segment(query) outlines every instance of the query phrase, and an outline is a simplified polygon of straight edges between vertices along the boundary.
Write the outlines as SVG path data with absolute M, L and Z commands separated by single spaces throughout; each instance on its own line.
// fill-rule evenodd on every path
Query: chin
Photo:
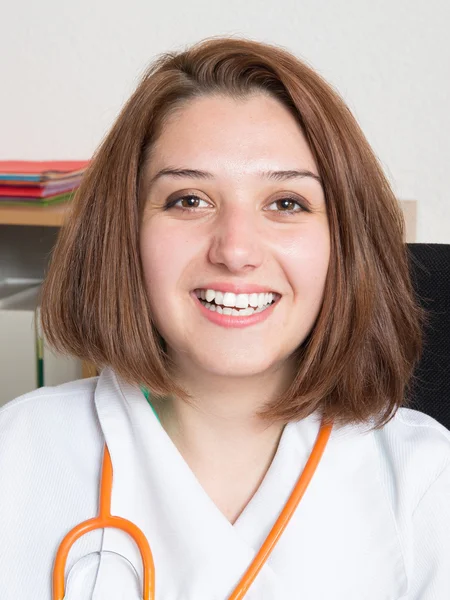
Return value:
M 271 370 L 276 369 L 280 362 L 275 358 L 268 360 L 268 356 L 257 357 L 242 353 L 239 357 L 237 353 L 232 356 L 216 356 L 214 360 L 211 360 L 211 356 L 203 357 L 197 356 L 195 360 L 198 369 L 218 377 L 249 377 L 259 375 Z

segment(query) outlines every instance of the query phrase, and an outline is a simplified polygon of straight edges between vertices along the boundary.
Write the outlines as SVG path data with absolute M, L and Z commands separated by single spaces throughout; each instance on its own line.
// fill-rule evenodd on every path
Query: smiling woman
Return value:
M 46 337 L 56 348 L 92 362 L 101 370 L 100 377 L 36 391 L 0 411 L 0 597 L 49 600 L 49 573 L 53 573 L 53 600 L 95 598 L 146 600 L 290 600 L 295 598 L 347 600 L 431 600 L 450 597 L 450 433 L 431 418 L 408 407 L 413 370 L 420 355 L 425 315 L 414 298 L 408 265 L 402 212 L 365 137 L 340 97 L 316 72 L 282 48 L 247 40 L 222 38 L 206 40 L 180 52 L 164 54 L 151 65 L 95 155 L 77 192 L 70 220 L 61 231 L 43 289 L 41 313 Z
M 242 376 L 273 372 L 271 392 L 259 397 L 258 412 L 266 420 L 282 422 L 304 418 L 318 410 L 338 426 L 374 419 L 374 426 L 382 427 L 408 399 L 408 385 L 421 349 L 421 310 L 414 301 L 403 237 L 404 224 L 401 210 L 372 151 L 344 102 L 317 73 L 282 49 L 245 40 L 213 38 L 182 52 L 163 55 L 151 65 L 93 160 L 77 196 L 72 218 L 60 236 L 43 292 L 42 313 L 45 332 L 51 343 L 101 367 L 109 365 L 128 382 L 142 382 L 156 398 L 176 397 L 189 402 L 196 394 L 184 378 L 188 371 L 197 382 L 200 368 L 206 393 L 225 384 L 207 377 L 221 365 L 223 377 L 236 374 L 241 397 L 244 392 Z M 227 285 L 258 284 L 282 295 L 270 321 L 241 331 L 239 338 L 226 329 L 212 329 L 189 292 L 207 288 L 211 281 Z M 184 353 L 188 342 L 193 353 Z
M 295 351 L 303 342 L 313 326 L 321 306 L 330 253 L 329 230 L 324 194 L 316 164 L 299 125 L 291 113 L 277 99 L 255 92 L 240 101 L 217 93 L 193 100 L 169 116 L 143 167 L 143 177 L 152 183 L 147 189 L 143 182 L 141 191 L 144 208 L 140 232 L 140 252 L 151 312 L 157 329 L 167 344 L 167 352 L 176 368 L 176 377 L 188 391 L 195 389 L 196 404 L 239 409 L 247 404 L 259 410 L 270 385 L 272 396 L 290 385 L 296 365 Z M 249 291 L 277 294 L 277 301 L 263 310 L 265 302 L 250 308 L 251 314 L 242 315 L 236 305 L 238 297 L 242 310 L 249 311 Z M 223 294 L 223 299 L 204 308 L 192 290 Z M 173 170 L 169 165 L 183 165 Z M 168 402 L 163 402 L 166 415 Z

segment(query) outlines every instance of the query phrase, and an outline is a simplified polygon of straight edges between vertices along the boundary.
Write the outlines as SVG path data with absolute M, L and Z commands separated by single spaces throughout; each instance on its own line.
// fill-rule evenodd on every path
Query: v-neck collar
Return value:
M 205 496 L 205 501 L 217 515 L 218 520 L 223 520 L 226 528 L 230 526 L 240 535 L 244 538 L 253 549 L 258 550 L 286 502 L 302 470 L 301 464 L 306 464 L 317 437 L 320 427 L 320 418 L 316 413 L 300 422 L 286 424 L 281 434 L 274 457 L 260 485 L 235 522 L 231 524 L 216 505 L 211 500 L 184 458 L 162 426 L 155 410 L 151 403 L 151 396 L 148 392 L 143 394 L 157 421 L 156 429 L 161 433 L 165 443 L 165 452 L 172 454 L 174 459 L 178 464 L 199 494 Z M 122 382 L 121 386 L 125 401 L 129 400 L 136 402 L 135 389 Z
M 155 562 L 157 597 L 178 600 L 172 589 L 173 569 L 177 567 L 177 579 L 186 580 L 186 598 L 226 598 L 237 584 L 267 535 L 289 496 L 309 456 L 320 426 L 315 414 L 299 423 L 289 423 L 283 430 L 275 456 L 262 483 L 235 523 L 231 524 L 209 497 L 176 447 L 161 425 L 138 386 L 129 385 L 108 368 L 101 373 L 96 391 L 95 402 L 100 422 L 111 456 L 113 468 L 113 482 L 111 506 L 112 514 L 129 519 L 141 528 L 149 541 Z M 133 541 L 120 531 L 113 529 L 105 529 L 102 549 L 120 553 L 133 564 L 141 578 L 142 570 L 140 558 Z M 282 597 L 281 585 L 268 562 L 258 577 L 262 581 L 265 577 L 265 586 L 273 588 L 271 598 Z M 98 580 L 103 579 L 101 565 Z
M 272 461 L 261 483 L 255 493 L 240 514 L 232 526 L 247 542 L 253 549 L 258 550 L 272 527 L 280 511 L 280 507 L 284 507 L 287 500 L 286 491 L 291 490 L 292 478 L 293 471 L 295 482 L 300 475 L 298 470 L 297 453 L 293 455 L 292 451 L 296 446 L 299 453 L 306 454 L 305 463 L 316 440 L 320 427 L 320 419 L 315 413 L 300 423 L 289 423 L 284 426 Z M 195 486 L 200 485 L 200 493 L 207 494 L 174 443 L 166 432 L 168 451 L 177 454 L 180 458 L 181 467 L 187 471 L 187 476 L 195 478 Z M 140 386 L 141 390 L 162 429 L 159 417 L 152 404 L 152 397 L 148 390 Z M 213 504 L 218 513 L 218 518 L 227 519 L 217 507 Z M 303 439 L 303 448 L 298 448 L 297 444 L 302 445 Z M 274 510 L 267 510 L 271 504 Z

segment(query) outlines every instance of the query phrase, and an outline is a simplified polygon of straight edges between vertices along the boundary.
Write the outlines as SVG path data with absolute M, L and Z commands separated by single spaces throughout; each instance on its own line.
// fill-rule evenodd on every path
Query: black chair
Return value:
M 418 410 L 431 416 L 450 430 L 450 245 L 444 244 L 433 244 L 409 243 L 407 246 L 413 283 L 420 304 L 427 310 L 429 317 L 429 322 L 424 331 L 424 346 L 421 358 L 414 374 L 417 378 L 413 389 L 412 400 L 408 407 Z

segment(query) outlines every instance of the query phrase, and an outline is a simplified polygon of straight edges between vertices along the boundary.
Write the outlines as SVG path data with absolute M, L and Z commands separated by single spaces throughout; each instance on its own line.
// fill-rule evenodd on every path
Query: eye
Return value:
M 194 211 L 203 207 L 199 206 L 200 201 L 208 205 L 208 203 L 194 194 L 186 194 L 171 200 L 164 206 L 164 211 L 172 208 L 176 208 L 183 211 Z M 277 212 L 289 215 L 302 212 L 307 212 L 307 209 L 302 205 L 298 199 L 291 197 L 284 197 L 286 198 L 281 198 L 272 202 L 269 206 L 276 205 L 282 210 L 272 209 L 267 209 L 271 212 Z M 187 202 L 184 206 L 178 204 L 181 202 Z
M 178 208 L 182 210 L 190 210 L 200 208 L 198 205 L 199 202 L 207 202 L 194 194 L 186 194 L 170 201 L 165 205 L 164 209 L 166 210 L 174 207 Z M 177 206 L 178 202 L 187 201 L 187 206 Z
M 307 210 L 304 207 L 299 201 L 298 199 L 291 197 L 287 197 L 285 198 L 281 198 L 272 202 L 270 206 L 279 204 L 278 205 L 282 207 L 282 210 L 276 211 L 281 213 L 290 214 L 302 212 Z M 298 208 L 294 210 L 292 207 L 296 205 Z M 273 211 L 273 209 L 269 209 L 267 210 Z

